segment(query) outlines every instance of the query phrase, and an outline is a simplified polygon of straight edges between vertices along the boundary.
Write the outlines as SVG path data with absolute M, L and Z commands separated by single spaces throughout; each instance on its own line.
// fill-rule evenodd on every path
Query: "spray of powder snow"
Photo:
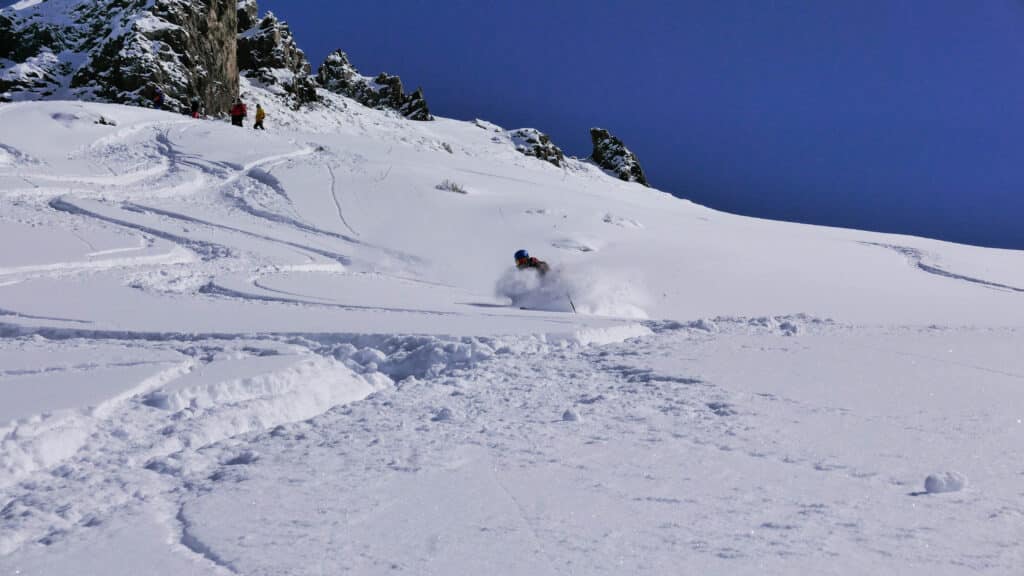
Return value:
M 642 306 L 646 298 L 636 282 L 606 271 L 554 269 L 542 276 L 532 269 L 522 270 L 511 268 L 499 278 L 496 287 L 496 295 L 509 298 L 514 306 L 537 310 L 571 312 L 574 304 L 576 312 L 582 314 L 634 318 L 648 318 Z

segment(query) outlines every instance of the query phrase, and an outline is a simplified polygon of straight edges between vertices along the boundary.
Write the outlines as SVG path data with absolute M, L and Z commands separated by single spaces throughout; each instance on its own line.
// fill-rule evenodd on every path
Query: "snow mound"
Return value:
M 965 476 L 959 473 L 946 471 L 948 472 L 935 473 L 928 476 L 925 481 L 925 492 L 931 494 L 961 491 L 967 484 L 967 480 Z
M 495 291 L 498 296 L 508 298 L 514 306 L 529 309 L 627 318 L 644 319 L 648 317 L 643 307 L 646 297 L 636 283 L 618 278 L 615 274 L 607 271 L 596 271 L 555 269 L 542 276 L 533 270 L 509 269 L 498 279 Z

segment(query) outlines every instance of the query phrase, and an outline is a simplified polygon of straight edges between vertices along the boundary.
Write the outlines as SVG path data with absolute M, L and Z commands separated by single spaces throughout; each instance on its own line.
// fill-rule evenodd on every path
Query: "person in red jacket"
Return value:
M 235 103 L 230 110 L 230 115 L 232 120 L 232 124 L 236 126 L 243 127 L 243 122 L 248 113 L 245 104 L 240 99 L 236 99 Z
M 531 257 L 526 250 L 522 249 L 516 252 L 514 256 L 517 268 L 521 270 L 533 268 L 542 276 L 548 272 L 550 268 L 547 263 L 534 257 Z

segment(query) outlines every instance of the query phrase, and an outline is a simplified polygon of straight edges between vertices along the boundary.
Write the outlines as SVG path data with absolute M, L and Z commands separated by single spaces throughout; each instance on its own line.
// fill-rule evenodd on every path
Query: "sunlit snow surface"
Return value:
M 292 112 L 257 86 L 244 85 L 250 102 L 268 108 L 267 133 L 136 108 L 73 102 L 0 104 L 0 490 L 0 574 L 89 574 L 1018 574 L 1024 562 L 1024 253 L 967 247 L 923 239 L 731 217 L 609 176 L 581 161 L 559 168 L 516 152 L 508 132 L 484 121 L 415 123 L 338 98 L 310 111 Z M 512 253 L 522 247 L 553 265 L 548 277 L 512 270 Z

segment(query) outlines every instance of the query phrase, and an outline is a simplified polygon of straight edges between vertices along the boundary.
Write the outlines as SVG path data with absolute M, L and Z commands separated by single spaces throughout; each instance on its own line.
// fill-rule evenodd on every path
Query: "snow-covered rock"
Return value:
M 636 155 L 627 148 L 621 140 L 602 128 L 591 128 L 591 135 L 593 150 L 591 159 L 603 169 L 608 171 L 620 179 L 629 182 L 636 182 L 647 186 L 648 182 Z
M 329 55 L 318 71 L 319 82 L 325 89 L 351 98 L 371 108 L 396 110 L 408 119 L 427 121 L 435 119 L 430 112 L 421 87 L 409 94 L 405 93 L 400 78 L 383 72 L 374 78 L 362 76 L 349 60 L 347 55 L 341 50 L 336 50 Z
M 240 33 L 255 27 L 259 22 L 259 10 L 256 0 L 238 0 L 237 6 L 238 32 Z
M 552 142 L 548 135 L 534 128 L 522 128 L 508 132 L 510 137 L 517 150 L 525 155 L 538 158 L 559 167 L 565 162 L 564 154 L 560 148 Z
M 251 0 L 239 2 L 238 13 L 239 32 L 238 39 L 238 66 L 240 73 L 263 84 L 269 88 L 281 88 L 300 104 L 317 101 L 317 82 L 311 75 L 311 67 L 303 51 L 299 48 L 287 23 L 278 19 L 272 12 L 268 12 L 263 18 L 248 28 L 241 28 L 253 21 L 253 14 L 256 4 Z

